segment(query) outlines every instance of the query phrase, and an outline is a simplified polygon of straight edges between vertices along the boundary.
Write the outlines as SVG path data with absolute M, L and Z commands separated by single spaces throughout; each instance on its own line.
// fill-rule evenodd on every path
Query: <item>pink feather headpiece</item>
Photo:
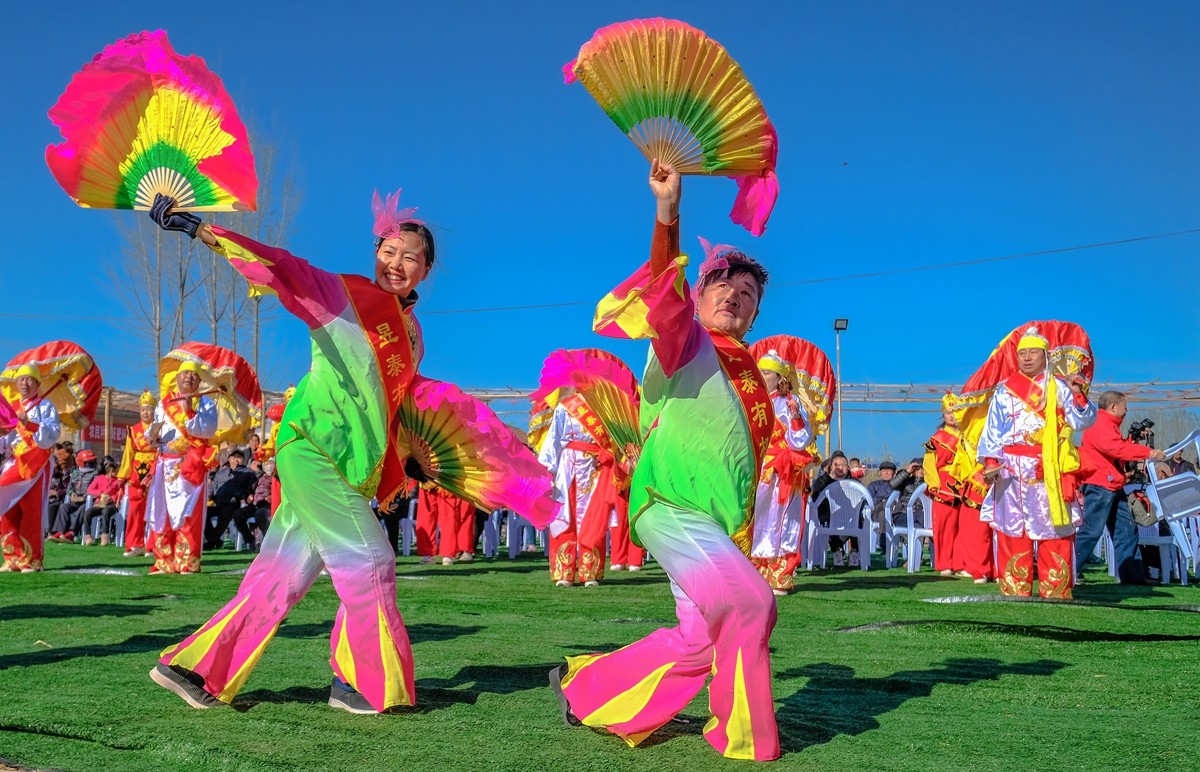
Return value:
M 693 300 L 698 302 L 701 294 L 711 281 L 715 274 L 740 266 L 747 266 L 760 280 L 760 301 L 767 282 L 768 273 L 759 262 L 748 256 L 736 247 L 726 244 L 713 245 L 703 237 L 698 237 L 705 254 L 705 258 L 699 269 L 699 276 L 693 289 Z
M 424 225 L 423 221 L 413 217 L 417 207 L 399 209 L 399 202 L 402 189 L 398 189 L 395 193 L 388 194 L 385 200 L 381 199 L 378 190 L 374 192 L 372 202 L 372 212 L 375 218 L 373 231 L 375 236 L 381 240 L 398 236 L 400 232 L 400 226 L 405 223 L 412 223 Z

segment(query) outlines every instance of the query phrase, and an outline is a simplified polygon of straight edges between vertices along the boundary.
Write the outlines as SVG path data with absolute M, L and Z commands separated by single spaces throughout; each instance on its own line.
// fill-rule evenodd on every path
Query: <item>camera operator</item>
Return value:
M 1162 462 L 1166 455 L 1147 444 L 1139 444 L 1134 438 L 1150 439 L 1153 422 L 1143 421 L 1132 425 L 1129 439 L 1121 439 L 1120 425 L 1128 410 L 1126 394 L 1112 390 L 1101 393 L 1098 403 L 1099 410 L 1096 422 L 1084 431 L 1080 449 L 1083 468 L 1091 471 L 1081 486 L 1084 499 L 1084 518 L 1076 538 L 1076 554 L 1081 558 L 1077 563 L 1077 584 L 1082 577 L 1082 559 L 1091 554 L 1107 526 L 1113 541 L 1113 556 L 1121 584 L 1146 584 L 1143 569 L 1137 550 L 1138 539 L 1136 525 L 1123 491 L 1126 480 L 1125 463 L 1118 466 L 1119 462 L 1135 462 L 1150 459 Z

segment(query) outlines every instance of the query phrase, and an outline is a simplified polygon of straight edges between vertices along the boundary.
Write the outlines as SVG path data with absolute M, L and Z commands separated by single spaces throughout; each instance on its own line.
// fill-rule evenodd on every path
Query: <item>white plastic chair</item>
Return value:
M 1200 477 L 1194 472 L 1185 472 L 1163 479 L 1157 479 L 1157 465 L 1165 462 L 1147 461 L 1146 466 L 1149 481 L 1144 488 L 1152 503 L 1154 512 L 1168 525 L 1175 543 L 1182 555 L 1183 564 L 1182 573 L 1183 584 L 1186 584 L 1188 563 L 1197 572 L 1200 556 L 1200 539 L 1196 539 L 1200 531 Z M 1169 457 L 1190 447 L 1200 454 L 1200 430 L 1195 430 L 1183 440 L 1163 451 Z
M 884 506 L 884 536 L 885 564 L 887 568 L 895 568 L 902 554 L 907 566 L 911 561 L 907 558 L 911 551 L 912 538 L 911 531 L 911 519 L 907 518 L 900 524 L 894 523 L 892 513 L 899 499 L 900 491 L 894 489 L 888 497 Z
M 824 569 L 830 536 L 853 537 L 859 539 L 859 563 L 863 570 L 869 570 L 871 552 L 865 546 L 870 544 L 870 516 L 874 501 L 866 487 L 853 480 L 839 480 L 828 485 L 816 499 L 810 500 L 806 541 L 808 558 L 805 566 L 811 570 L 814 566 L 814 557 L 820 554 L 820 565 Z M 829 525 L 821 525 L 819 515 L 819 508 L 822 503 L 829 503 Z
M 930 565 L 933 566 L 933 556 L 932 501 L 927 492 L 927 484 L 922 483 L 915 488 L 906 505 L 906 518 L 910 526 L 912 537 L 911 547 L 909 552 L 908 571 L 915 574 L 920 568 L 923 553 L 922 544 L 922 538 L 928 538 L 930 542 Z M 915 504 L 920 502 L 922 506 L 922 512 L 925 526 L 917 526 L 914 514 Z

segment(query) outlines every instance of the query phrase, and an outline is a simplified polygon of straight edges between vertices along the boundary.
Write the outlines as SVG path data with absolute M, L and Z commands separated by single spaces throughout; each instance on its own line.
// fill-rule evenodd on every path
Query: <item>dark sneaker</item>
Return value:
M 341 709 L 353 714 L 376 714 L 380 712 L 374 708 L 361 693 L 336 677 L 332 681 L 328 703 L 332 707 Z
M 159 663 L 149 674 L 153 681 L 164 688 L 173 692 L 193 708 L 202 709 L 225 706 L 226 704 L 203 689 L 203 681 L 202 677 L 190 670 L 177 666 L 169 666 Z
M 562 717 L 565 724 L 571 727 L 577 727 L 582 725 L 582 722 L 575 716 L 571 710 L 569 702 L 563 692 L 562 683 L 562 679 L 564 675 L 564 666 L 561 665 L 549 671 L 549 685 L 558 700 Z

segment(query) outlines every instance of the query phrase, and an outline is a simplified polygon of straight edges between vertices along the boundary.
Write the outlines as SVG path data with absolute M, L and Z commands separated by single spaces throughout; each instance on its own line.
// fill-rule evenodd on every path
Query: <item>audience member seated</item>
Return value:
M 87 449 L 82 449 L 75 456 L 76 467 L 70 471 L 65 496 L 60 503 L 51 524 L 49 541 L 72 543 L 77 533 L 82 533 L 83 508 L 86 501 L 87 492 L 97 473 L 97 463 L 95 453 Z
M 113 459 L 105 457 L 100 473 L 92 481 L 87 491 L 87 495 L 93 498 L 93 506 L 87 511 L 83 525 L 83 545 L 88 546 L 95 542 L 92 535 L 94 521 L 99 519 L 101 525 L 99 542 L 101 546 L 109 546 L 115 537 L 114 525 L 114 516 L 118 510 L 119 502 L 124 487 L 122 481 L 117 478 L 117 465 Z
M 226 463 L 217 470 L 212 481 L 213 494 L 207 511 L 204 550 L 220 549 L 223 545 L 223 535 L 236 514 L 254 494 L 258 480 L 255 474 L 243 466 L 245 458 L 244 452 L 236 448 L 229 453 Z

